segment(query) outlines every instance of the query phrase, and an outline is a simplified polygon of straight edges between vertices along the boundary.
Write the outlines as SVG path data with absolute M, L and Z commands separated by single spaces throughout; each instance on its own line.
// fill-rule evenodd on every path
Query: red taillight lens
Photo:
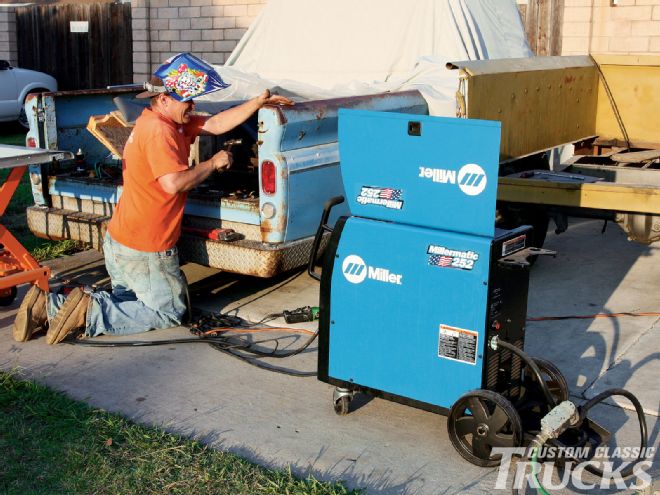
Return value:
M 37 146 L 37 144 L 35 138 L 32 137 L 28 137 L 26 141 L 26 146 L 29 147 L 36 148 Z
M 262 191 L 266 194 L 273 195 L 276 191 L 276 169 L 275 165 L 272 161 L 266 160 L 261 163 L 261 173 Z

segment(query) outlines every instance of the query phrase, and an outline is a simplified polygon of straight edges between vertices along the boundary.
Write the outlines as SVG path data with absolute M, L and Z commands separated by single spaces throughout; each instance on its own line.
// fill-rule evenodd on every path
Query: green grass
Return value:
M 0 124 L 0 144 L 7 144 L 12 145 L 25 146 L 26 130 L 21 127 L 18 123 L 8 123 L 4 122 Z
M 71 400 L 42 386 L 18 379 L 10 374 L 0 372 L 0 493 L 21 495 L 36 494 L 205 494 L 259 494 L 320 495 L 359 494 L 336 483 L 324 483 L 311 478 L 300 480 L 287 471 L 266 470 L 234 455 L 213 450 L 195 441 L 186 440 L 158 429 L 135 425 L 122 418 Z

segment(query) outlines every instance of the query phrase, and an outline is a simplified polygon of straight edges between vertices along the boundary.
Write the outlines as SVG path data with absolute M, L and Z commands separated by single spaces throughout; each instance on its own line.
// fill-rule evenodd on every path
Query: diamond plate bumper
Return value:
M 262 277 L 269 277 L 305 265 L 310 256 L 313 236 L 284 244 L 271 245 L 252 240 L 245 240 L 229 242 L 216 241 L 184 235 L 178 243 L 179 251 L 182 259 L 230 272 Z M 36 236 L 53 240 L 72 239 L 85 242 L 100 250 L 102 245 L 102 241 L 110 216 L 100 214 L 80 212 L 64 209 L 34 206 L 27 208 L 27 219 L 29 228 Z

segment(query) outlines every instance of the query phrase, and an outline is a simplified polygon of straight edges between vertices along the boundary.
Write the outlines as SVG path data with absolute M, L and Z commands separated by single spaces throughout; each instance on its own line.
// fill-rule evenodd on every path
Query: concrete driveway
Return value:
M 230 450 L 262 465 L 281 468 L 290 465 L 298 475 L 311 474 L 322 479 L 343 480 L 351 487 L 367 488 L 367 493 L 403 494 L 494 493 L 498 470 L 474 467 L 461 459 L 448 441 L 445 417 L 379 399 L 356 398 L 354 412 L 340 418 L 332 410 L 332 387 L 311 378 L 297 378 L 261 370 L 200 344 L 126 348 L 91 348 L 69 345 L 47 346 L 42 335 L 23 345 L 12 341 L 11 325 L 24 288 L 13 306 L 0 311 L 0 369 L 20 369 L 24 375 L 75 398 L 139 422 L 203 440 L 217 448 Z M 550 233 L 545 247 L 559 251 L 557 258 L 542 258 L 532 270 L 528 316 L 587 315 L 602 312 L 660 312 L 660 247 L 644 246 L 626 241 L 625 235 L 613 224 L 601 235 L 602 222 L 580 222 L 559 237 Z M 627 388 L 639 397 L 645 410 L 651 445 L 658 446 L 660 398 L 660 318 L 653 316 L 529 322 L 526 344 L 527 352 L 553 361 L 566 375 L 573 400 L 580 401 L 611 387 Z M 236 308 L 241 316 L 255 321 L 270 313 L 306 305 L 318 305 L 318 284 L 305 274 L 266 281 L 224 274 L 194 265 L 187 266 L 195 307 L 223 312 Z M 598 406 L 597 418 L 615 433 L 614 440 L 620 446 L 636 446 L 639 442 L 638 427 L 630 403 L 620 402 L 624 409 L 609 405 Z M 59 278 L 103 279 L 104 274 L 97 253 L 88 252 L 51 263 Z M 314 371 L 316 364 L 315 344 L 306 353 L 271 364 L 297 370 Z M 165 339 L 188 336 L 187 330 L 180 328 L 142 334 L 141 339 Z M 656 461 L 650 471 L 657 480 L 660 474 Z M 295 337 L 285 343 L 295 347 Z

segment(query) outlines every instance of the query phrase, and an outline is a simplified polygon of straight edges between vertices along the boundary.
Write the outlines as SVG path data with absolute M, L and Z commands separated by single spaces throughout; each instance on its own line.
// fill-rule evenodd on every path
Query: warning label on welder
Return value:
M 502 255 L 503 257 L 520 250 L 524 248 L 526 244 L 526 236 L 527 235 L 523 234 L 507 241 L 502 244 Z
M 449 326 L 440 324 L 439 334 L 438 357 L 475 365 L 477 356 L 478 332 Z

